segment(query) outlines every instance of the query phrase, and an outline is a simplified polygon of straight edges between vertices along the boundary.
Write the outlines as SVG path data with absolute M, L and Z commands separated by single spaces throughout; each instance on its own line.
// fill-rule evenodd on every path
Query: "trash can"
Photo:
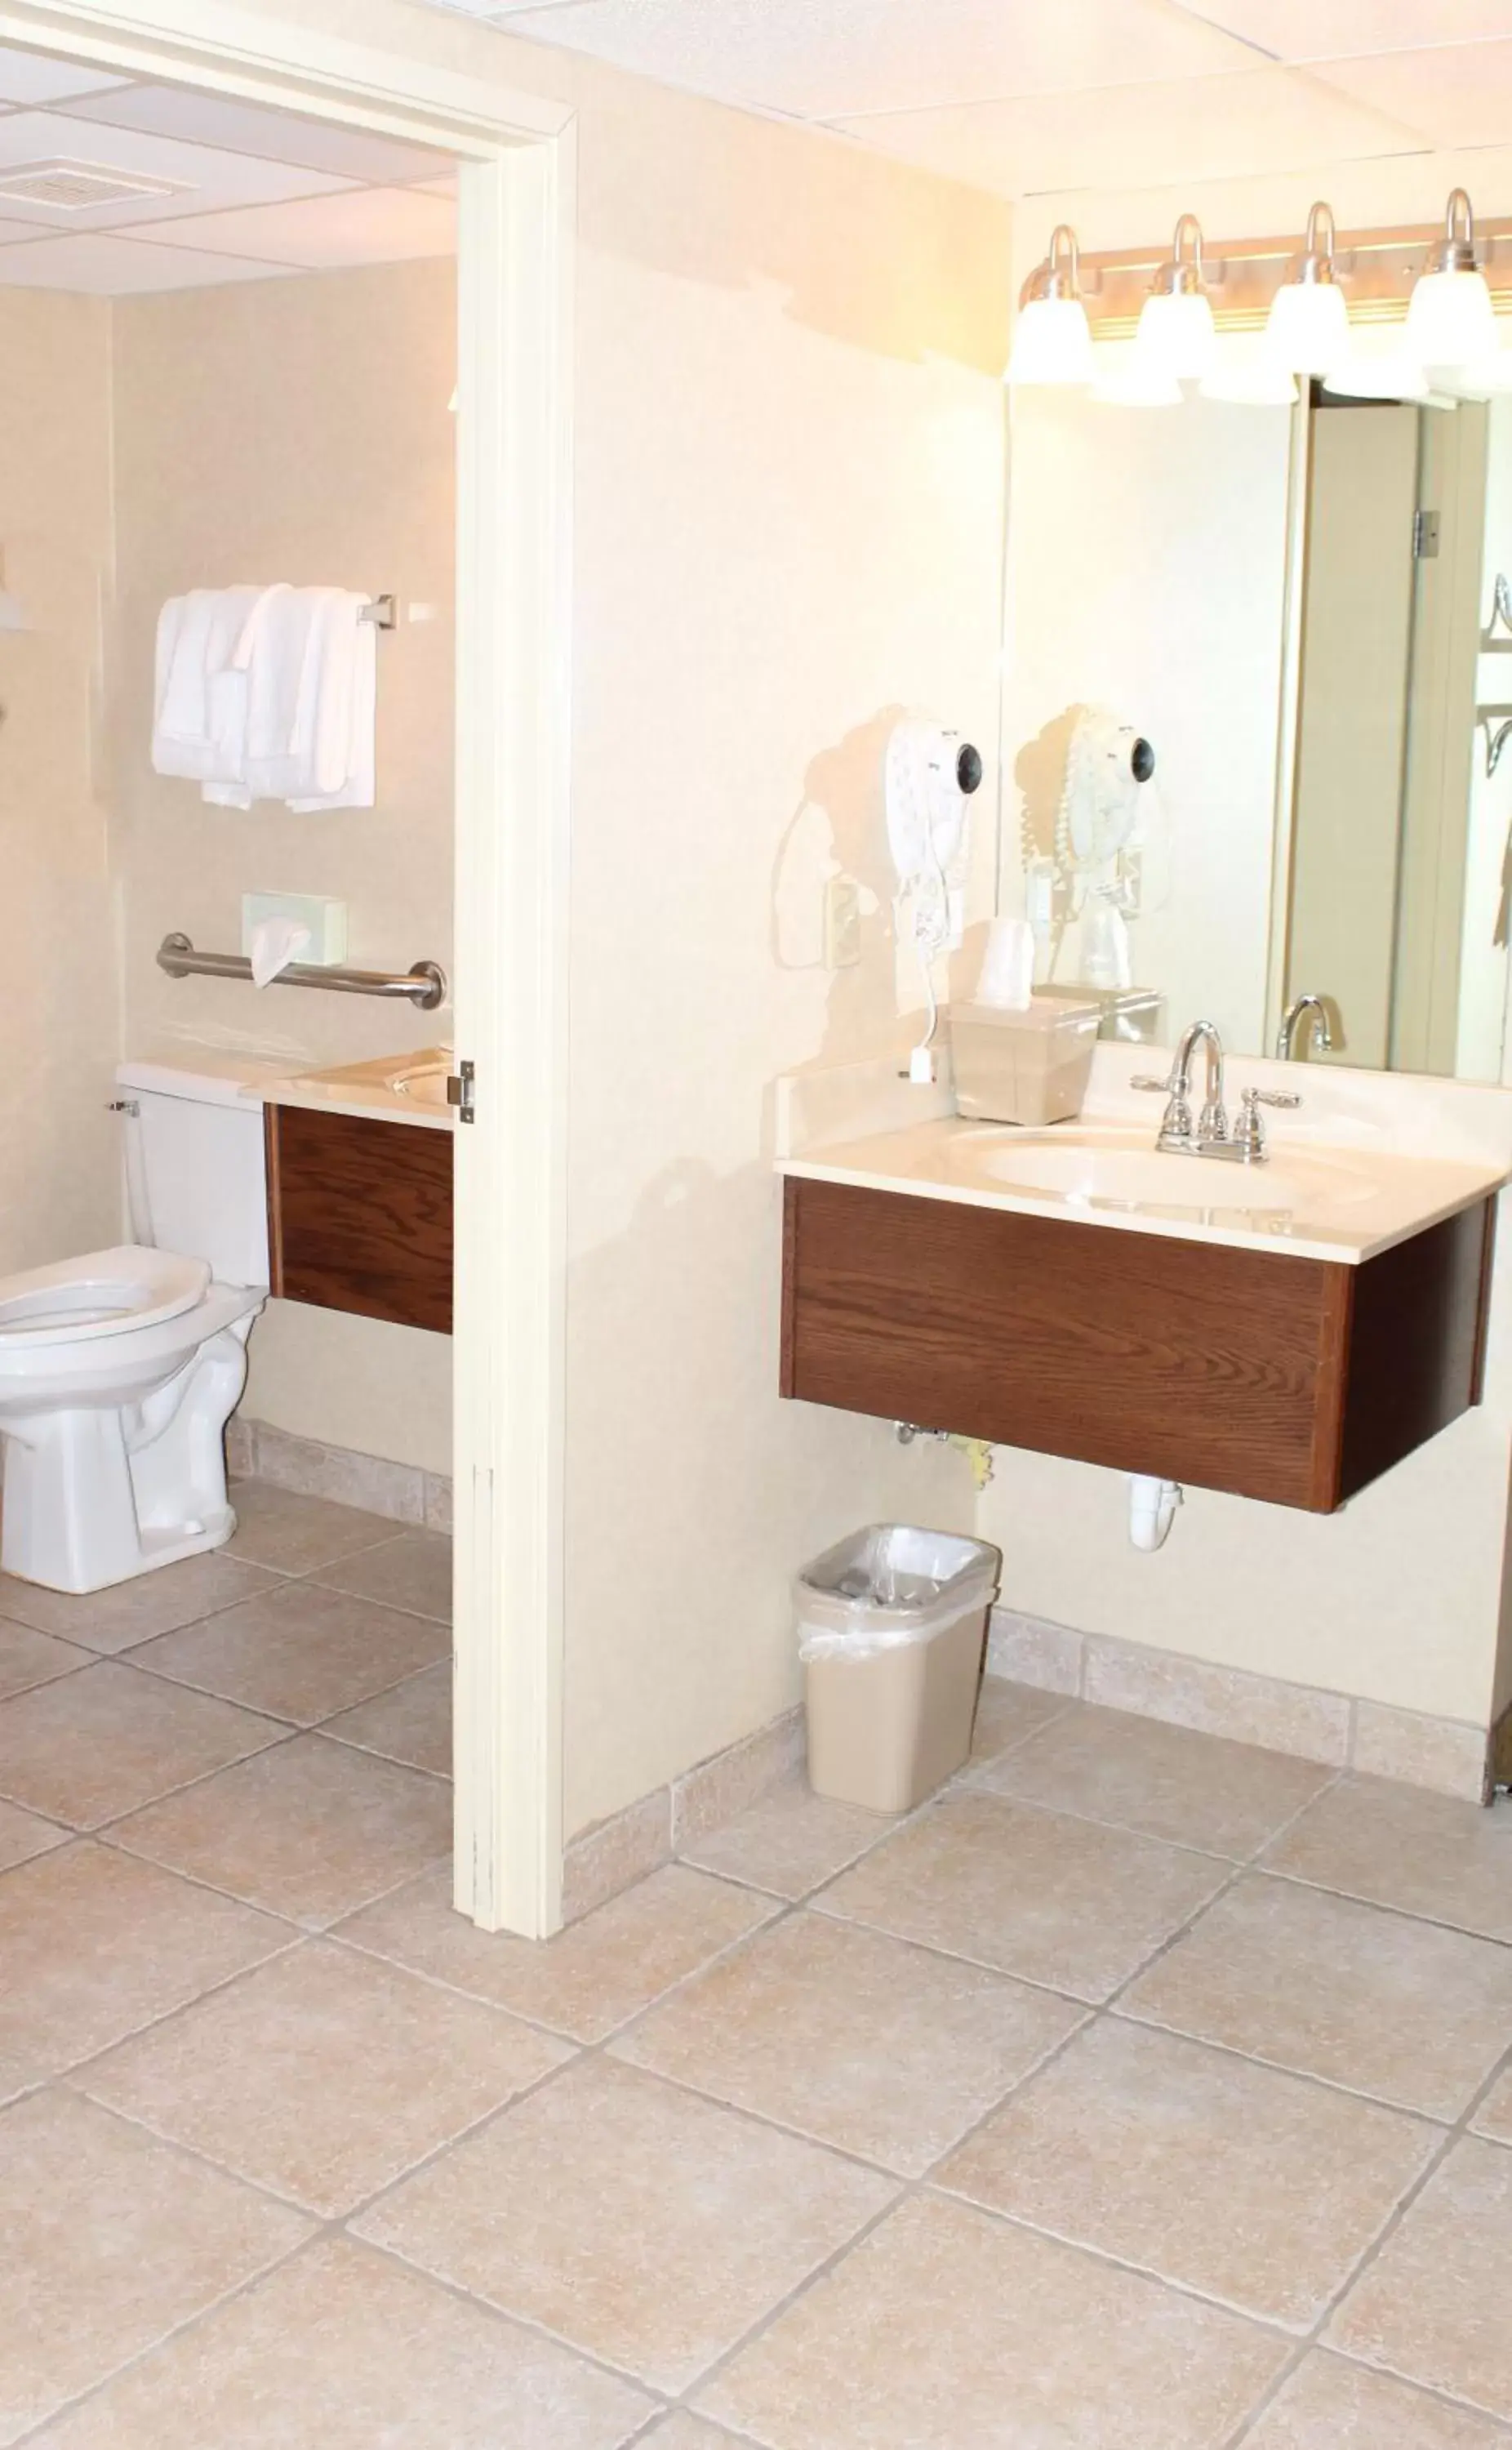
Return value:
M 805 1668 L 809 1781 L 816 1793 L 886 1814 L 909 1810 L 957 1771 L 969 1756 L 989 1611 L 997 1593 L 1002 1557 L 995 1546 L 973 1539 L 904 1525 L 880 1525 L 854 1534 L 804 1569 L 796 1583 L 800 1657 Z

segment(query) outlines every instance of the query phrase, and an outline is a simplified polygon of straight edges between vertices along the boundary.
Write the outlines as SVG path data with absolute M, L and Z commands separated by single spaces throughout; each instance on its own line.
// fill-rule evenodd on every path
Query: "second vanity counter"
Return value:
M 1240 1083 L 1301 1094 L 1304 1107 L 1273 1118 L 1268 1159 L 1252 1164 L 1156 1151 L 1161 1101 L 1132 1087 L 1132 1074 L 1160 1068 L 1158 1054 L 1098 1045 L 1088 1109 L 1078 1122 L 1032 1131 L 955 1118 L 948 1090 L 912 1090 L 882 1065 L 785 1082 L 777 1106 L 785 1147 L 782 1391 L 792 1397 L 1328 1512 L 1479 1401 L 1498 1190 L 1512 1173 L 1512 1100 L 1502 1092 L 1257 1062 L 1232 1066 Z

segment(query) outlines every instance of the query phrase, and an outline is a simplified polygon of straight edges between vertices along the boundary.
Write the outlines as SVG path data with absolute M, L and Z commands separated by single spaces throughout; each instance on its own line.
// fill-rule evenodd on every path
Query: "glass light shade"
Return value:
M 1269 313 L 1266 334 L 1267 347 L 1274 362 L 1292 375 L 1325 376 L 1347 355 L 1351 341 L 1347 303 L 1340 288 L 1331 281 L 1289 282 L 1276 291 Z
M 1405 348 L 1421 366 L 1461 366 L 1494 356 L 1499 342 L 1491 294 L 1481 272 L 1466 270 L 1428 272 L 1418 278 L 1409 300 L 1405 328 Z
M 1206 399 L 1234 404 L 1290 407 L 1297 403 L 1298 389 L 1290 370 L 1271 351 L 1266 337 L 1226 334 L 1219 337 L 1212 364 L 1199 384 L 1200 396 Z
M 1098 342 L 1094 349 L 1095 368 L 1091 396 L 1097 403 L 1111 406 L 1147 408 L 1181 406 L 1184 397 L 1174 378 L 1143 364 L 1135 342 Z
M 1400 329 L 1382 334 L 1357 336 L 1347 357 L 1325 378 L 1328 392 L 1342 398 L 1422 402 L 1428 398 L 1428 385 L 1415 354 L 1404 346 Z
M 1092 338 L 1085 309 L 1078 298 L 1030 299 L 1018 311 L 1006 379 L 1010 386 L 1086 385 L 1092 380 L 1094 368 Z
M 1190 379 L 1205 376 L 1212 361 L 1216 336 L 1211 305 L 1201 291 L 1180 290 L 1150 294 L 1141 308 L 1135 345 L 1141 366 L 1151 379 Z

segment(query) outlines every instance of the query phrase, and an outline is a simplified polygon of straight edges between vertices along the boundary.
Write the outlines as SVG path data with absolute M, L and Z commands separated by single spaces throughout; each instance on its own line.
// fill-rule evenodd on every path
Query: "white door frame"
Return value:
M 458 1054 L 475 1064 L 477 1120 L 456 1132 L 456 1318 L 454 1337 L 456 1577 L 456 1904 L 482 1927 L 541 1937 L 560 1925 L 562 1848 L 562 1534 L 565 1221 L 565 959 L 570 713 L 571 300 L 575 165 L 572 111 L 539 96 L 222 0 L 0 0 L 0 39 L 435 144 L 460 155 L 456 1023 Z

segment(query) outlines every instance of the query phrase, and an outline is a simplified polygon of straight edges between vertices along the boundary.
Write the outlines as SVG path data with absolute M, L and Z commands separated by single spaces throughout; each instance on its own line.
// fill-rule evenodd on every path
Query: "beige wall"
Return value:
M 168 981 L 152 959 L 164 933 L 183 928 L 202 946 L 238 950 L 243 890 L 332 893 L 348 902 L 350 959 L 362 965 L 403 968 L 423 956 L 450 962 L 453 842 L 453 710 L 455 264 L 443 260 L 126 300 L 113 309 L 118 598 L 114 739 L 118 811 L 114 858 L 125 904 L 125 1040 L 129 1052 L 183 1053 L 193 1044 L 268 1050 L 294 1066 L 402 1051 L 450 1035 L 450 1013 L 207 980 Z M 279 579 L 389 591 L 437 614 L 379 637 L 378 807 L 300 818 L 274 803 L 240 812 L 206 807 L 194 784 L 155 776 L 149 759 L 153 627 L 164 597 L 192 587 Z M 252 1336 L 246 1411 L 285 1429 L 444 1471 L 450 1468 L 449 1340 L 274 1303 Z
M 102 638 L 111 563 L 108 310 L 97 300 L 0 289 L 0 538 L 9 588 L 22 600 L 30 625 L 26 633 L 0 632 L 0 973 L 6 980 L 7 1061 L 0 1077 L 0 1274 L 96 1248 L 117 1238 L 118 1204 L 114 1127 L 107 1112 L 117 1038 L 115 926 L 107 852 L 108 802 L 100 755 Z
M 962 1466 L 898 1449 L 881 1426 L 780 1402 L 776 1394 L 780 1210 L 771 1161 L 770 1087 L 781 1071 L 868 1052 L 898 1034 L 898 1003 L 880 791 L 882 745 L 892 713 L 912 705 L 965 728 L 994 762 L 1007 213 L 990 204 L 816 137 L 587 72 L 581 80 L 575 729 L 571 975 L 567 1818 L 573 1830 L 762 1723 L 797 1697 L 788 1578 L 840 1532 L 898 1510 L 964 1515 L 970 1503 Z M 827 860 L 879 893 L 860 967 L 834 976 L 818 965 L 817 924 Z M 990 903 L 993 774 L 979 802 Z

